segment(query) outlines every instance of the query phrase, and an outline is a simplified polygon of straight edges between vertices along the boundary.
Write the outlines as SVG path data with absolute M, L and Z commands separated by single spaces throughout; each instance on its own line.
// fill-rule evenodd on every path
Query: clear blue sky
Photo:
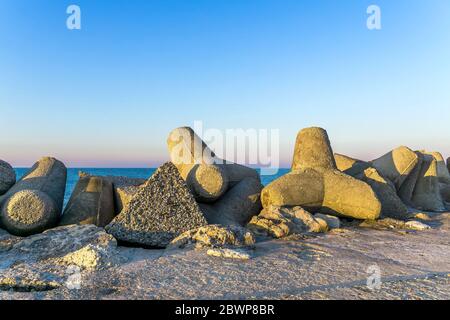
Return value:
M 282 165 L 290 166 L 296 132 L 307 125 L 327 128 L 335 151 L 366 159 L 376 157 L 399 145 L 440 151 L 450 157 L 450 0 L 320 0 L 316 1 L 284 0 L 58 0 L 0 0 L 0 157 L 17 166 L 28 166 L 42 155 L 53 155 L 64 161 L 68 166 L 137 167 L 153 166 L 167 159 L 166 138 L 170 129 L 202 120 L 206 128 L 239 128 L 280 129 Z M 82 12 L 82 30 L 72 32 L 66 28 L 66 7 L 71 4 L 80 5 Z M 380 5 L 382 12 L 382 31 L 369 31 L 366 27 L 366 9 L 371 4 Z

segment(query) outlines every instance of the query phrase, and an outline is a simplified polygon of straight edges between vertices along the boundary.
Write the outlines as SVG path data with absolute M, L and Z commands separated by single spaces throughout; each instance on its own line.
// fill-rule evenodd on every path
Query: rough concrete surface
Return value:
M 166 163 L 159 168 L 140 189 L 121 213 L 113 219 L 111 223 L 104 228 L 117 239 L 122 242 L 145 247 L 164 247 L 168 244 L 176 237 L 182 233 L 207 224 L 206 220 L 184 181 L 180 176 L 176 167 L 171 163 Z

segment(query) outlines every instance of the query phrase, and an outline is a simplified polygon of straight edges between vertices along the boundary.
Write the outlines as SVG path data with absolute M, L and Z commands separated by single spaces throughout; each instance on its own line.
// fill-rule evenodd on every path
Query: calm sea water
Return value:
M 64 203 L 67 203 L 74 188 L 79 178 L 78 176 L 79 170 L 93 175 L 106 176 L 123 176 L 135 178 L 143 178 L 147 179 L 155 172 L 155 168 L 86 168 L 68 168 L 67 180 Z M 270 175 L 265 175 L 261 176 L 261 178 L 263 185 L 266 185 L 277 178 L 285 174 L 290 170 L 286 169 L 279 169 L 278 174 Z M 27 168 L 15 168 L 17 180 L 21 178 L 29 169 Z

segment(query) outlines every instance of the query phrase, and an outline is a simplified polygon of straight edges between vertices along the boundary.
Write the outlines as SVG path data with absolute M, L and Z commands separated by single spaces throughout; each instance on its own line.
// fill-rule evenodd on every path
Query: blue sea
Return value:
M 156 168 L 68 168 L 67 181 L 66 187 L 65 194 L 64 204 L 67 204 L 71 194 L 79 178 L 78 176 L 79 170 L 93 175 L 104 176 L 124 176 L 134 178 L 143 178 L 147 179 L 155 172 Z M 287 173 L 290 169 L 279 169 L 277 174 L 271 175 L 262 175 L 261 178 L 263 185 L 266 185 L 277 178 Z M 18 181 L 29 169 L 27 168 L 15 168 Z

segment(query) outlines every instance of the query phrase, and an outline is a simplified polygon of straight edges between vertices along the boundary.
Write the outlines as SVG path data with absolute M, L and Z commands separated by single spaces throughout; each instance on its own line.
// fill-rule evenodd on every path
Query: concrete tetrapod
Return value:
M 139 189 L 147 180 L 142 178 L 133 178 L 122 176 L 97 176 L 112 183 L 114 198 L 115 215 L 119 214 L 123 209 L 131 200 L 133 196 L 137 193 Z M 94 177 L 90 174 L 85 172 L 79 172 L 79 178 L 88 177 Z
M 375 168 L 371 167 L 369 163 L 338 154 L 335 154 L 336 163 L 339 170 L 357 179 L 365 182 L 370 185 L 375 192 L 382 205 L 382 213 L 384 216 L 403 217 L 408 213 L 408 208 L 397 195 L 395 187 L 393 183 L 383 177 Z
M 395 184 L 397 190 L 399 190 L 402 185 L 409 175 L 414 169 L 418 165 L 419 159 L 418 155 L 414 151 L 404 146 L 400 146 L 402 147 L 397 148 L 377 159 L 371 161 L 371 165 L 380 173 Z
M 301 206 L 313 212 L 319 210 L 324 213 L 328 213 L 346 217 L 361 219 L 377 219 L 381 212 L 381 204 L 375 193 L 369 185 L 364 182 L 338 171 L 328 136 L 324 129 L 313 127 L 301 130 L 297 136 L 292 171 L 274 181 L 264 188 L 261 195 L 262 206 L 265 208 L 271 205 L 278 206 Z
M 419 152 L 415 152 L 417 156 L 418 161 L 413 170 L 409 174 L 401 186 L 397 191 L 399 196 L 405 204 L 411 207 L 414 207 L 414 204 L 412 200 L 414 192 L 420 172 L 422 167 L 423 160 L 423 155 Z
M 209 224 L 232 225 L 244 226 L 250 219 L 261 211 L 261 207 L 260 194 L 263 187 L 258 179 L 251 177 L 249 177 L 242 180 L 228 191 L 223 197 L 213 204 L 199 204 Z
M 417 182 L 414 191 L 412 199 L 415 208 L 427 211 L 441 212 L 446 210 L 441 194 L 437 168 L 437 161 L 433 156 L 421 152 L 423 156 L 423 161 Z
M 433 156 L 437 163 L 437 174 L 439 181 L 439 182 L 443 183 L 450 184 L 450 174 L 447 167 L 444 159 L 441 153 L 437 152 L 426 152 L 426 154 Z
M 57 224 L 61 214 L 64 198 L 67 170 L 63 163 L 53 158 L 46 157 L 39 160 L 2 198 L 0 220 L 3 227 L 12 234 L 20 236 L 26 236 L 42 232 L 53 227 Z
M 213 202 L 222 196 L 228 188 L 228 176 L 222 168 L 216 165 L 218 160 L 213 152 L 209 148 L 191 128 L 187 127 L 182 127 L 173 130 L 169 135 L 167 142 L 172 163 L 176 166 L 179 171 L 181 176 L 186 182 L 197 200 L 205 202 Z
M 77 224 L 81 225 L 88 224 L 92 224 L 100 227 L 104 227 L 111 222 L 115 215 L 114 206 L 113 187 L 111 182 L 100 177 L 91 177 L 90 176 L 80 178 L 65 209 L 61 220 L 60 225 L 68 225 Z
M 2 160 L 0 160 L 0 195 L 4 194 L 14 185 L 16 181 L 16 177 L 15 172 L 11 165 L 8 163 Z
M 173 130 L 169 135 L 167 141 L 171 162 L 176 166 L 179 171 L 181 176 L 186 182 L 198 202 L 211 203 L 219 199 L 228 189 L 247 177 L 252 177 L 256 179 L 260 179 L 256 170 L 240 165 L 232 163 L 228 163 L 224 160 L 217 157 L 214 152 L 210 149 L 192 129 L 188 127 L 182 127 Z

